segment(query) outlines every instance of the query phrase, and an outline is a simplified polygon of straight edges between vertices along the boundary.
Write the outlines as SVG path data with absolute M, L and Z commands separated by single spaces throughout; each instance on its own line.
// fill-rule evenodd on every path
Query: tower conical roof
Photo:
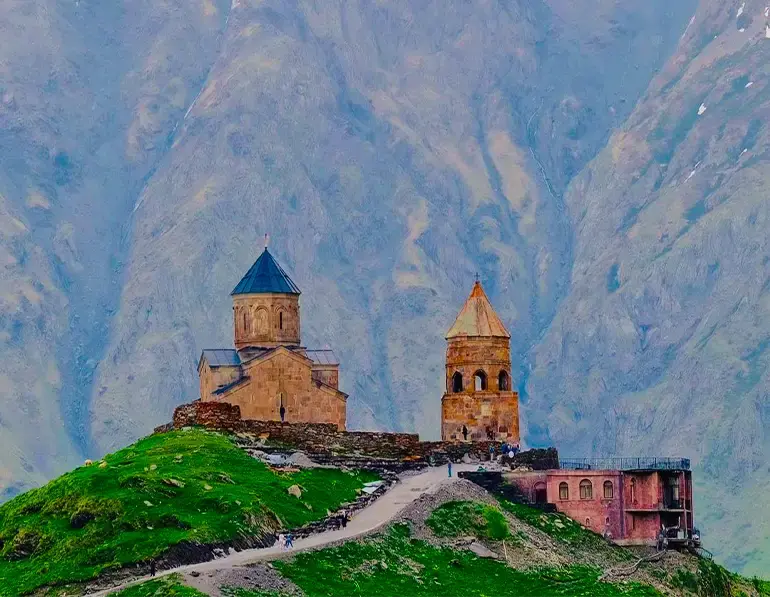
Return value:
M 300 291 L 294 283 L 269 252 L 266 247 L 264 251 L 231 293 L 230 295 L 260 293 L 282 293 L 299 295 Z
M 476 281 L 470 295 L 462 308 L 453 325 L 448 332 L 446 338 L 449 339 L 457 337 L 499 337 L 510 338 L 510 335 L 494 310 L 479 281 Z

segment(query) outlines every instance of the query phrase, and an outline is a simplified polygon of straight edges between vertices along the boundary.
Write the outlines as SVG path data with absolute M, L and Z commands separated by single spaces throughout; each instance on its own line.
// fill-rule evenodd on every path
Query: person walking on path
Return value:
M 448 477 L 452 478 L 452 464 L 451 459 L 448 463 Z
M 153 559 L 150 564 L 150 573 L 152 577 L 155 577 L 156 573 L 156 561 Z
M 293 537 L 291 534 L 287 534 L 286 537 L 286 548 L 287 550 L 293 548 Z

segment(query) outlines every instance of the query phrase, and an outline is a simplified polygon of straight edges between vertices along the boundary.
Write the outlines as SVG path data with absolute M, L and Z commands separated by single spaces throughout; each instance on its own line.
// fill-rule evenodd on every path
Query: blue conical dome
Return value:
M 300 290 L 276 261 L 265 247 L 264 251 L 231 293 L 230 295 L 262 293 L 282 293 L 300 295 Z

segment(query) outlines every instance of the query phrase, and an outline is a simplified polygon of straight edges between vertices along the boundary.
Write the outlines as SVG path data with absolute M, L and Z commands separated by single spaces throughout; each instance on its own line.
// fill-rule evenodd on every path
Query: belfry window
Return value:
M 474 383 L 475 391 L 483 391 L 487 390 L 487 375 L 483 370 L 479 370 L 474 373 Z
M 246 335 L 251 333 L 251 329 L 249 315 L 247 311 L 244 311 L 242 317 L 243 329 Z
M 592 483 L 587 479 L 585 479 L 580 482 L 579 486 L 580 494 L 580 499 L 592 499 Z
M 463 380 L 462 375 L 459 371 L 454 373 L 452 377 L 452 393 L 458 393 L 463 391 Z
M 501 370 L 498 376 L 498 387 L 499 391 L 509 391 L 510 387 L 509 386 L 509 378 L 507 372 L 503 370 Z

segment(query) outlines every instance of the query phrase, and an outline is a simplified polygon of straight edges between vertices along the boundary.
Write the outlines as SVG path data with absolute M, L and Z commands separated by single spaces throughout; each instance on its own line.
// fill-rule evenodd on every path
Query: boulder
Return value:
M 301 498 L 302 493 L 301 489 L 298 484 L 297 486 L 296 484 L 291 486 L 287 489 L 287 493 L 294 496 L 298 498 Z
M 477 542 L 473 542 L 467 548 L 477 556 L 481 558 L 498 559 L 499 557 L 496 553 L 490 550 L 483 545 Z

